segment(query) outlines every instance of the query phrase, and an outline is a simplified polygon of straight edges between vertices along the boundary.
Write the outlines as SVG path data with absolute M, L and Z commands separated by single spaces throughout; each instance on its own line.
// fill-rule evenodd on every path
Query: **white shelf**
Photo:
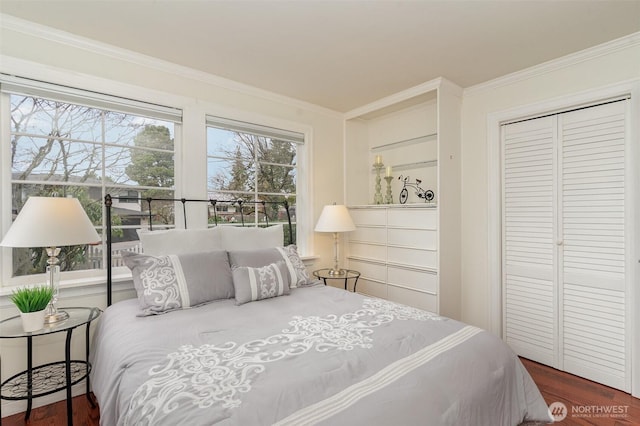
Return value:
M 388 144 L 379 145 L 371 148 L 372 153 L 382 152 L 386 150 L 398 148 L 437 140 L 437 132 L 432 134 L 426 135 L 399 141 L 387 143 Z
M 427 203 L 423 202 L 421 203 L 394 204 L 382 204 L 352 205 L 346 206 L 350 209 L 365 209 L 378 208 L 382 209 L 395 208 L 437 208 L 437 203 Z
M 434 167 L 438 165 L 437 160 L 429 160 L 427 161 L 423 161 L 410 163 L 400 164 L 392 166 L 393 170 L 396 171 L 410 170 L 418 168 L 427 167 Z
M 393 165 L 391 165 L 394 172 L 395 171 L 414 170 L 419 168 L 428 167 L 434 167 L 438 165 L 437 160 L 426 160 L 428 161 L 423 161 Z M 383 175 L 385 171 L 383 166 L 381 170 L 381 178 L 386 177 Z M 376 168 L 372 166 L 371 168 L 371 172 L 374 173 L 376 172 Z M 395 179 L 398 176 L 394 176 Z
M 416 87 L 376 101 L 345 114 L 345 203 L 349 205 L 353 217 L 360 216 L 359 228 L 364 228 L 354 238 L 374 241 L 375 244 L 354 240 L 347 244 L 345 256 L 354 266 L 365 271 L 361 290 L 383 298 L 438 312 L 456 319 L 460 318 L 461 283 L 460 262 L 460 199 L 455 195 L 460 193 L 460 118 L 462 89 L 442 77 Z M 391 166 L 394 178 L 391 182 L 393 202 L 398 203 L 403 184 L 397 177 L 409 175 L 412 182 L 418 178 L 422 181 L 420 187 L 434 191 L 436 203 L 425 203 L 409 188 L 408 204 L 370 204 L 374 198 L 376 185 L 376 170 L 372 166 L 377 156 L 381 156 L 385 167 Z M 381 246 L 379 226 L 387 227 L 387 240 Z M 421 243 L 432 245 L 433 251 L 419 249 Z M 425 218 L 431 221 L 428 229 L 411 230 L 425 225 Z M 401 248 L 397 238 L 406 238 L 408 243 Z M 385 196 L 386 182 L 381 180 L 381 193 Z M 379 262 L 371 263 L 384 257 L 383 269 Z M 384 217 L 395 219 L 393 223 L 384 221 Z M 383 167 L 380 171 L 382 178 L 386 171 Z M 421 268 L 433 268 L 429 273 Z

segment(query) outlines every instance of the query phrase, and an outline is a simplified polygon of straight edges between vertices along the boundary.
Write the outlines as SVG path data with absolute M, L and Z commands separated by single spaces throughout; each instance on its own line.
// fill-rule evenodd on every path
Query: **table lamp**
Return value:
M 315 230 L 317 232 L 332 232 L 334 239 L 334 267 L 329 272 L 330 275 L 342 275 L 345 271 L 339 268 L 338 261 L 338 233 L 352 231 L 356 229 L 355 225 L 350 216 L 347 208 L 343 205 L 338 205 L 334 204 L 325 206 L 316 225 Z
M 0 246 L 29 248 L 44 247 L 49 257 L 46 270 L 47 276 L 47 283 L 53 289 L 53 297 L 47 308 L 45 323 L 49 324 L 68 319 L 68 314 L 63 311 L 58 311 L 55 305 L 58 297 L 59 289 L 60 272 L 59 261 L 57 257 L 60 252 L 60 246 L 67 246 L 98 243 L 101 239 L 80 203 L 76 198 L 49 197 L 30 197 L 22 208 L 2 241 Z

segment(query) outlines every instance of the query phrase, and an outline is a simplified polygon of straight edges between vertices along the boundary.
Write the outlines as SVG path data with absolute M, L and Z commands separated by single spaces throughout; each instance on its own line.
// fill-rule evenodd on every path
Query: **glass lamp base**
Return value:
M 69 318 L 69 314 L 67 312 L 63 311 L 56 311 L 56 312 L 46 315 L 44 320 L 45 324 L 51 324 L 63 321 Z
M 343 269 L 332 269 L 327 273 L 330 275 L 343 275 L 345 274 L 345 270 Z

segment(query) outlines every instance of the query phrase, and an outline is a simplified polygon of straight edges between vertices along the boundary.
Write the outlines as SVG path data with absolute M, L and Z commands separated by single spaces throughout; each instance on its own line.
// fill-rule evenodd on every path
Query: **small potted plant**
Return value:
M 43 328 L 46 309 L 53 295 L 53 290 L 50 286 L 44 285 L 34 287 L 25 287 L 14 290 L 11 299 L 21 313 L 24 332 L 31 332 L 39 330 Z

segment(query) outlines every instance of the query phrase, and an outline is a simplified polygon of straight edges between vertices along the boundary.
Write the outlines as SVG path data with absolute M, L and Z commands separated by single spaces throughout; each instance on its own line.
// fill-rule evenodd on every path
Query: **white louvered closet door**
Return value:
M 625 183 L 626 115 L 629 101 L 625 100 L 541 118 L 510 124 L 503 127 L 503 240 L 504 338 L 518 354 L 537 361 L 625 391 L 630 391 L 630 355 L 627 328 L 627 270 L 629 263 L 625 238 L 625 195 Z
M 561 187 L 560 215 L 562 230 L 560 301 L 562 325 L 560 339 L 563 344 L 563 370 L 624 390 L 631 389 L 627 379 L 628 363 L 625 320 L 626 311 L 625 274 L 626 265 L 625 246 L 625 118 L 627 101 L 621 101 L 559 115 L 560 138 L 562 146 L 560 183 Z
M 556 117 L 548 117 L 508 125 L 503 128 L 503 171 L 504 177 L 503 202 L 503 259 L 504 319 L 505 340 L 518 354 L 548 365 L 557 367 L 557 334 L 556 273 L 554 236 L 556 232 L 554 218 L 555 181 L 554 170 L 556 166 Z

